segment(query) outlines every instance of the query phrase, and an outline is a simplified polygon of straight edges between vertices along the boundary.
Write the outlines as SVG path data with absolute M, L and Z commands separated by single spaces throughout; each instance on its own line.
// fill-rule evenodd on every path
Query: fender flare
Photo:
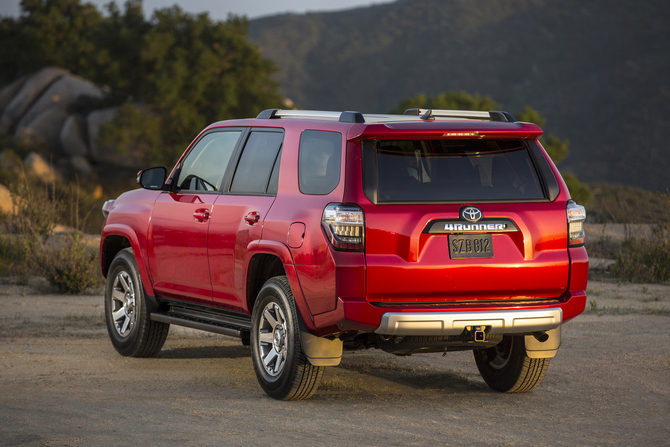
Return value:
M 244 277 L 247 277 L 251 258 L 255 255 L 260 254 L 269 254 L 277 256 L 282 262 L 299 313 L 308 331 L 314 333 L 318 333 L 315 325 L 313 316 L 310 312 L 298 278 L 291 253 L 287 245 L 276 241 L 266 240 L 258 240 L 249 244 L 245 258 L 245 266 Z
M 101 236 L 100 247 L 100 265 L 103 276 L 107 276 L 104 274 L 103 253 L 106 238 L 110 236 L 121 236 L 128 240 L 133 251 L 137 265 L 139 273 L 146 290 L 148 289 L 153 291 L 153 284 L 148 273 L 145 261 L 145 253 L 140 246 L 138 237 L 134 229 L 128 225 L 120 224 L 109 224 L 105 226 Z

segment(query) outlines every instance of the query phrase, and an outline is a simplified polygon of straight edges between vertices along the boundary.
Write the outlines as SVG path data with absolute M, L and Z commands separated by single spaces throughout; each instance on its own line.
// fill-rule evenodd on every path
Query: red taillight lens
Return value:
M 568 237 L 569 235 L 568 244 L 570 246 L 580 246 L 584 244 L 585 240 L 585 234 L 583 225 L 586 218 L 585 207 L 578 205 L 573 201 L 569 201 L 567 205 Z
M 323 212 L 322 221 L 322 225 L 327 236 L 334 248 L 338 250 L 351 251 L 362 251 L 364 247 L 364 229 L 365 227 L 363 211 L 359 206 L 351 204 L 332 203 L 327 205 Z

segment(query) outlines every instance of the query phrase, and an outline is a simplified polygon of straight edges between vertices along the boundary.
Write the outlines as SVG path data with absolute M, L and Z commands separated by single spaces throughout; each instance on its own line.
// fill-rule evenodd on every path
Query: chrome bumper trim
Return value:
M 562 322 L 562 308 L 550 308 L 538 310 L 516 310 L 500 311 L 432 313 L 428 312 L 414 313 L 385 313 L 382 317 L 380 326 L 375 332 L 381 335 L 396 335 L 400 336 L 423 335 L 457 335 L 462 333 L 467 326 L 491 326 L 490 334 L 502 334 L 525 333 L 550 330 L 559 327 Z

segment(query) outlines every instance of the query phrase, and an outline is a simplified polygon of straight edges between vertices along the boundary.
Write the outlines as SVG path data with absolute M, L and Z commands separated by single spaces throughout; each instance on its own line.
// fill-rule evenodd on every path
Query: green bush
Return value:
M 98 268 L 97 259 L 97 251 L 86 246 L 81 233 L 73 230 L 65 236 L 62 246 L 58 249 L 41 246 L 35 250 L 31 250 L 32 254 L 33 271 L 41 273 L 58 292 L 65 293 L 78 293 L 101 285 L 101 275 Z
M 635 282 L 662 282 L 670 280 L 670 224 L 653 226 L 652 236 L 640 238 L 627 237 L 615 253 L 615 264 L 612 265 L 611 270 L 614 276 L 621 280 Z
M 25 177 L 22 182 L 13 188 L 12 200 L 17 212 L 5 218 L 5 228 L 12 234 L 6 235 L 0 233 L 0 275 L 10 275 L 19 277 L 19 282 L 26 283 L 29 276 L 43 276 L 56 291 L 63 293 L 78 293 L 96 287 L 102 283 L 97 260 L 97 249 L 86 246 L 84 233 L 75 229 L 64 235 L 56 237 L 52 232 L 66 207 L 66 201 L 56 195 L 54 184 L 44 186 L 44 191 L 29 184 Z M 72 192 L 69 209 L 72 214 L 70 218 L 75 227 L 79 225 L 78 213 L 79 201 L 78 190 Z

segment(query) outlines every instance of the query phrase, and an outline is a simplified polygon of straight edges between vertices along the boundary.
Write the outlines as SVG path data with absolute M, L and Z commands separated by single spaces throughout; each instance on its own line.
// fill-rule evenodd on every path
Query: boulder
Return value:
M 54 182 L 57 178 L 57 174 L 49 164 L 38 154 L 34 152 L 31 152 L 24 161 L 24 165 L 28 168 L 43 182 L 47 183 Z
M 70 163 L 75 172 L 79 174 L 84 176 L 88 176 L 92 174 L 93 170 L 92 166 L 86 158 L 82 156 L 74 156 L 70 159 Z
M 12 100 L 21 88 L 27 78 L 27 75 L 24 75 L 16 80 L 12 83 L 4 87 L 0 92 L 0 115 L 5 108 Z
M 103 90 L 91 82 L 78 76 L 68 74 L 63 76 L 52 84 L 39 98 L 22 117 L 17 126 L 18 128 L 27 127 L 46 111 L 50 109 L 56 109 L 61 110 L 65 113 L 69 104 L 76 100 L 80 96 L 84 95 L 99 98 L 103 97 Z
M 42 94 L 54 81 L 68 73 L 65 69 L 54 67 L 49 67 L 41 70 L 27 78 L 21 87 L 4 109 L 0 121 L 0 133 L 10 133 L 28 110 Z
M 12 201 L 10 192 L 6 186 L 0 184 L 0 213 L 7 214 L 13 214 L 14 210 L 14 205 Z
M 87 143 L 84 136 L 85 123 L 84 118 L 76 115 L 71 115 L 66 120 L 60 132 L 60 144 L 65 154 L 66 154 L 72 157 L 86 157 L 89 153 Z
M 67 111 L 68 105 L 74 101 L 80 96 L 85 95 L 99 98 L 103 96 L 103 91 L 91 82 L 80 77 L 72 75 L 65 75 L 53 83 L 30 108 L 20 120 L 16 128 L 16 136 L 23 138 L 27 136 L 45 141 L 51 150 L 58 154 L 60 147 L 62 128 L 69 116 Z
M 60 134 L 63 123 L 68 116 L 66 111 L 55 108 L 46 110 L 31 123 L 27 126 L 17 128 L 15 135 L 15 139 L 24 144 L 45 144 L 48 149 L 55 155 L 61 155 L 60 142 Z

